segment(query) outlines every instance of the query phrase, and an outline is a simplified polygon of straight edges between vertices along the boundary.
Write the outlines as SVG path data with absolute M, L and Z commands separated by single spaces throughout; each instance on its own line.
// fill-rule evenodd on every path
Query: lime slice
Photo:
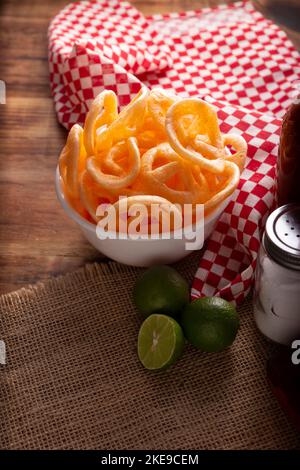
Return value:
M 138 337 L 138 356 L 145 369 L 154 370 L 166 368 L 172 364 L 181 356 L 184 345 L 184 336 L 180 325 L 172 318 L 168 316 L 159 314 L 152 314 L 144 321 L 140 329 Z

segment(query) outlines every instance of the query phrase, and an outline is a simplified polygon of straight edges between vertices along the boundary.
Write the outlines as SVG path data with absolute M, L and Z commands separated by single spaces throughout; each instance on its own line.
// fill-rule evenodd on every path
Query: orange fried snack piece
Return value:
M 114 92 L 109 90 L 105 90 L 97 96 L 92 103 L 89 111 L 86 117 L 84 127 L 84 143 L 88 157 L 95 154 L 95 147 L 96 131 L 103 126 L 111 124 L 117 117 L 117 98 Z
M 83 170 L 85 165 L 86 153 L 83 142 L 83 130 L 79 124 L 75 124 L 71 129 L 68 135 L 66 143 L 59 157 L 59 170 L 61 176 L 70 196 L 76 199 L 79 195 L 79 182 L 78 184 L 79 177 Z
M 235 134 L 223 134 L 223 143 L 225 147 L 229 145 L 236 151 L 232 154 L 230 153 L 224 158 L 228 161 L 234 162 L 239 168 L 241 173 L 245 165 L 247 152 L 247 144 L 245 140 L 242 136 Z
M 197 202 L 201 197 L 201 189 L 193 176 L 191 166 L 186 163 L 167 143 L 163 143 L 149 150 L 142 156 L 141 163 L 141 169 L 140 176 L 143 183 L 144 187 L 150 194 L 154 194 L 167 199 L 173 203 L 183 204 Z M 181 184 L 181 189 L 176 189 L 176 178 L 174 186 L 174 176 L 177 175 Z
M 166 130 L 171 147 L 183 158 L 198 165 L 201 169 L 209 171 L 213 173 L 221 173 L 224 169 L 224 148 L 222 136 L 220 131 L 216 112 L 212 106 L 200 99 L 194 98 L 184 99 L 174 103 L 168 110 L 166 118 Z M 194 145 L 196 139 L 197 146 Z
M 161 88 L 154 88 L 150 93 L 148 99 L 148 114 L 152 119 L 153 125 L 157 131 L 161 133 L 164 137 L 166 134 L 166 129 L 165 122 L 168 109 L 179 99 L 177 97 L 167 93 Z
M 133 100 L 124 108 L 113 122 L 102 129 L 97 136 L 97 151 L 100 152 L 107 147 L 107 142 L 111 142 L 111 145 L 134 136 L 135 136 L 143 126 L 144 120 L 146 113 L 146 108 L 147 98 L 149 94 L 149 91 L 144 85 L 140 90 Z
M 122 190 L 133 184 L 139 173 L 140 167 L 140 153 L 135 138 L 131 137 L 125 141 L 118 144 L 111 149 L 108 154 L 107 160 L 103 162 L 95 157 L 91 157 L 87 159 L 86 166 L 88 172 L 99 186 L 101 188 L 108 191 L 118 191 L 121 195 Z M 115 154 L 123 156 L 127 164 L 127 167 L 123 172 L 121 164 L 117 162 L 113 158 Z M 104 172 L 103 168 L 103 164 L 106 164 L 106 168 L 111 169 L 110 174 Z
M 116 197 L 112 196 L 109 192 L 102 189 L 97 184 L 89 174 L 86 169 L 81 176 L 79 184 L 80 190 L 80 200 L 82 205 L 86 210 L 93 220 L 93 221 L 97 222 L 98 218 L 96 214 L 98 206 L 104 203 L 108 203 L 112 204 L 116 201 Z
M 204 204 L 204 209 L 206 214 L 212 210 L 229 196 L 230 196 L 237 187 L 239 182 L 240 176 L 240 171 L 238 166 L 234 162 L 228 161 L 224 161 L 224 170 L 222 175 L 218 175 L 219 181 L 215 192 Z

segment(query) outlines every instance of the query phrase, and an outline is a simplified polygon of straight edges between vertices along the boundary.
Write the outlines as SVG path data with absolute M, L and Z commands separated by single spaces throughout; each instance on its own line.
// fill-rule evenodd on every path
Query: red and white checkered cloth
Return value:
M 278 138 L 280 130 L 280 118 L 297 92 L 294 85 L 300 78 L 300 56 L 282 31 L 259 13 L 247 2 L 190 12 L 144 17 L 128 3 L 116 0 L 79 1 L 67 6 L 53 19 L 49 28 L 49 56 L 51 88 L 59 121 L 68 129 L 76 122 L 82 123 L 92 100 L 104 89 L 113 89 L 118 96 L 120 108 L 124 107 L 138 91 L 143 83 L 150 88 L 158 85 L 184 96 L 200 96 L 212 100 L 218 111 L 222 131 L 241 133 L 247 141 L 249 148 L 247 164 L 232 201 L 226 209 L 209 241 L 193 283 L 192 296 L 217 295 L 240 304 L 251 287 L 263 223 L 273 204 L 273 191 Z

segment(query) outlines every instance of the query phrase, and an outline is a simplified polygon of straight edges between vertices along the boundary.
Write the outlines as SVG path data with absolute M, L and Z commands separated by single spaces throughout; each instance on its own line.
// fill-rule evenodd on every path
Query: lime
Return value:
M 219 297 L 206 297 L 195 300 L 186 307 L 182 314 L 181 321 L 185 336 L 188 341 L 197 348 L 203 351 L 210 352 L 218 352 L 224 350 L 232 344 L 236 336 L 239 326 L 239 317 L 234 306 L 225 300 Z
M 134 302 L 139 311 L 146 317 L 153 313 L 163 313 L 173 317 L 177 317 L 184 307 L 189 301 L 189 286 L 185 280 L 174 268 L 165 265 L 161 266 L 154 266 L 145 271 L 141 277 L 134 286 L 133 295 Z
M 168 316 L 159 314 L 152 314 L 144 321 L 140 329 L 138 337 L 138 356 L 141 362 L 146 369 L 153 370 L 166 368 L 172 364 L 181 356 L 184 345 L 184 336 L 180 325 L 172 318 Z

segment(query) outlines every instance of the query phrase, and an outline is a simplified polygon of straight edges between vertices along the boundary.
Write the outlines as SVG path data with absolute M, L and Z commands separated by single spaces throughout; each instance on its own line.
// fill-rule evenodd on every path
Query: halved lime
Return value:
M 184 345 L 184 337 L 183 332 L 179 324 L 172 318 L 168 316 L 159 314 L 152 314 L 144 321 L 140 329 L 138 337 L 138 356 L 145 369 L 154 370 L 166 368 L 172 364 L 181 356 Z

